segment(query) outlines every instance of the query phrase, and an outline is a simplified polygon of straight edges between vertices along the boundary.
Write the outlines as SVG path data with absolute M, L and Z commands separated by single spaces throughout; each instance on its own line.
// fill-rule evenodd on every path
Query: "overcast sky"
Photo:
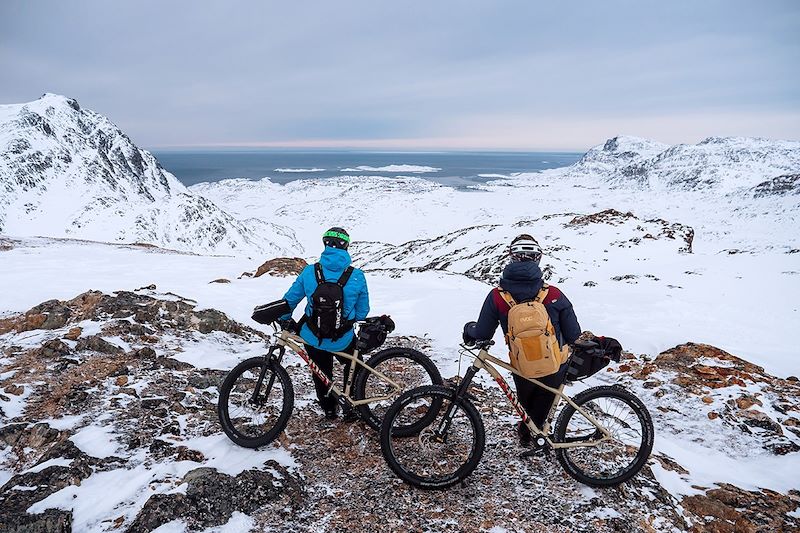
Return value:
M 800 1 L 616 1 L 579 2 L 487 1 L 225 1 L 47 2 L 4 0 L 0 3 L 0 103 L 26 102 L 46 92 L 65 94 L 108 116 L 144 148 L 188 146 L 266 146 L 443 149 L 583 150 L 617 134 L 639 135 L 670 143 L 695 142 L 709 135 L 740 135 L 800 139 Z

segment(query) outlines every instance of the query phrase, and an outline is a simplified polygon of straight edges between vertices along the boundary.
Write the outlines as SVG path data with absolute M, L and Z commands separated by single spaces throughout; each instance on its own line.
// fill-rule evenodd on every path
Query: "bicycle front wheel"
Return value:
M 381 448 L 388 465 L 396 475 L 413 486 L 424 489 L 445 489 L 458 483 L 470 475 L 479 463 L 485 447 L 485 429 L 480 415 L 470 400 L 465 398 L 454 401 L 455 390 L 441 386 L 423 386 L 406 392 L 399 396 L 386 413 L 381 428 Z M 395 427 L 406 428 L 413 424 L 418 426 L 421 415 L 428 423 L 411 436 L 406 431 L 396 432 Z
M 218 416 L 223 429 L 227 436 L 238 445 L 249 448 L 263 446 L 273 441 L 285 428 L 292 412 L 294 401 L 294 391 L 288 373 L 278 362 L 264 357 L 255 357 L 246 360 L 235 367 L 226 377 L 220 389 L 218 408 Z M 255 391 L 260 379 L 259 391 Z
M 401 391 L 395 392 L 393 387 L 374 373 L 365 368 L 360 368 L 354 382 L 354 392 L 353 397 L 359 400 L 386 397 L 387 399 L 378 400 L 358 406 L 358 411 L 364 421 L 374 429 L 379 430 L 386 412 L 400 393 L 425 385 L 442 385 L 442 379 L 437 367 L 430 358 L 418 351 L 410 348 L 392 347 L 378 352 L 365 363 L 369 367 L 381 373 L 399 385 Z M 416 420 L 422 423 L 417 430 L 425 426 L 425 420 Z M 415 432 L 415 427 L 408 427 L 409 432 Z
M 628 480 L 638 473 L 647 461 L 653 446 L 654 430 L 649 412 L 639 398 L 623 388 L 614 386 L 602 386 L 588 389 L 578 394 L 573 400 L 587 414 L 592 417 L 610 433 L 612 438 L 596 444 L 589 444 L 603 435 L 585 415 L 568 404 L 561 412 L 555 426 L 555 442 L 577 444 L 573 447 L 556 449 L 556 456 L 560 464 L 570 476 L 589 486 L 600 487 L 617 485 Z

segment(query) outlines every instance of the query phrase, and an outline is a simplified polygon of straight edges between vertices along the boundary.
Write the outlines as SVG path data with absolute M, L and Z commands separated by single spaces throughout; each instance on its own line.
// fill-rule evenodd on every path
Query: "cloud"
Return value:
M 0 102 L 29 101 L 46 91 L 64 93 L 109 116 L 141 144 L 152 147 L 183 145 L 261 145 L 390 147 L 471 148 L 584 148 L 622 130 L 671 142 L 736 131 L 742 134 L 800 138 L 800 77 L 795 66 L 800 62 L 800 6 L 791 2 L 671 2 L 658 5 L 621 2 L 542 3 L 501 1 L 483 2 L 380 3 L 364 1 L 281 3 L 241 2 L 11 2 L 0 3 Z

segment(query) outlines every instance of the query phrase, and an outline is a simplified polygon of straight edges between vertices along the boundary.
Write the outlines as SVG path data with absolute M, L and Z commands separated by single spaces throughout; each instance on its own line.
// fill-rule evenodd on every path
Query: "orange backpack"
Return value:
M 534 300 L 517 304 L 509 292 L 499 289 L 500 294 L 510 307 L 508 314 L 508 330 L 506 337 L 511 364 L 521 375 L 527 378 L 538 378 L 556 373 L 561 365 L 569 357 L 569 351 L 567 347 L 562 350 L 559 345 L 555 331 L 543 302 L 548 292 L 549 286 L 545 284 Z

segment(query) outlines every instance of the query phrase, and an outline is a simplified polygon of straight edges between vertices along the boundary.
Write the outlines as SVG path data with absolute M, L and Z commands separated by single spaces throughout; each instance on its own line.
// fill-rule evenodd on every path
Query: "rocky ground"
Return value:
M 277 443 L 259 451 L 238 448 L 221 433 L 216 415 L 217 388 L 225 371 L 239 360 L 262 352 L 264 335 L 179 296 L 156 294 L 154 288 L 108 294 L 90 291 L 68 301 L 46 301 L 23 314 L 0 318 L 0 472 L 0 531 L 151 531 L 164 525 L 167 531 L 195 530 L 236 523 L 235 530 L 315 531 L 369 530 L 474 531 L 498 528 L 514 531 L 790 531 L 799 528 L 800 492 L 754 491 L 724 483 L 695 486 L 691 494 L 678 496 L 658 482 L 665 471 L 690 484 L 695 479 L 681 458 L 658 452 L 636 479 L 616 489 L 590 489 L 568 478 L 552 458 L 524 458 L 512 432 L 513 419 L 498 388 L 473 387 L 487 430 L 487 448 L 480 466 L 463 485 L 444 492 L 415 491 L 395 478 L 384 464 L 376 434 L 361 422 L 323 421 L 313 401 L 313 387 L 307 372 L 292 355 L 286 360 L 298 399 L 289 425 Z M 778 379 L 756 366 L 710 346 L 685 343 L 652 359 L 631 355 L 599 376 L 600 382 L 622 382 L 642 397 L 656 420 L 656 434 L 689 432 L 712 450 L 724 441 L 729 456 L 747 460 L 796 454 L 800 448 L 800 387 L 796 378 Z M 394 341 L 429 350 L 422 339 L 407 338 Z

